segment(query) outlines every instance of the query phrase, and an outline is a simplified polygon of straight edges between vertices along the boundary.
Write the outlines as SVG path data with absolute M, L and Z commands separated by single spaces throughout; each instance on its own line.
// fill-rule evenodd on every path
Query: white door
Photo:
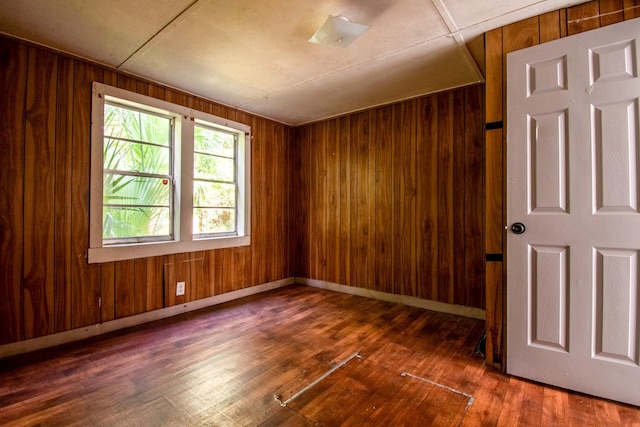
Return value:
M 640 284 L 639 135 L 640 89 L 639 70 L 640 20 L 632 20 L 508 54 L 507 62 L 507 168 L 507 372 L 513 375 L 640 406 Z M 521 235 L 511 231 L 514 223 L 524 223 L 525 230 Z

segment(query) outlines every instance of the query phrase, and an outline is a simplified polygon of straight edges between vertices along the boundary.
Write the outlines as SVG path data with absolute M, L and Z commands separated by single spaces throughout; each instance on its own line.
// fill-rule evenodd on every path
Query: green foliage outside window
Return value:
M 194 132 L 194 189 L 193 234 L 232 233 L 236 231 L 235 207 L 236 203 L 236 173 L 235 169 L 236 139 L 235 135 L 207 127 L 196 125 Z
M 171 170 L 171 119 L 111 104 L 105 104 L 104 117 L 104 146 L 103 151 L 104 164 L 103 185 L 103 239 L 134 238 L 150 236 L 171 236 L 171 201 L 172 193 Z

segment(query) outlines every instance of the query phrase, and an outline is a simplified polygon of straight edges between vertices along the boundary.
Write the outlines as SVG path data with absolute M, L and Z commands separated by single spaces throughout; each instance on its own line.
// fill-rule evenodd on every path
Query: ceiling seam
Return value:
M 126 59 L 116 66 L 116 69 L 120 69 L 124 65 L 143 49 L 160 35 L 160 34 L 188 11 L 194 7 L 201 0 L 195 0 L 161 28 L 153 35 L 129 55 Z
M 281 90 L 278 90 L 252 99 L 242 103 L 238 104 L 238 108 L 251 104 L 259 100 L 264 99 L 277 94 L 288 91 L 311 82 L 330 77 L 337 74 L 371 63 L 373 63 L 379 60 L 432 42 L 446 38 L 455 39 L 451 33 L 448 33 L 425 40 L 419 42 L 412 45 L 391 51 L 345 67 L 299 82 Z M 484 81 L 484 77 L 482 77 L 482 81 Z
M 455 21 L 443 1 L 444 0 L 431 0 L 438 13 L 441 17 L 443 21 L 450 31 L 450 37 L 454 39 L 463 56 L 471 69 L 472 69 L 477 79 L 484 82 L 484 77 L 476 62 L 468 48 L 464 39 Z
M 442 0 L 432 0 L 432 3 L 436 9 L 442 20 L 447 27 L 451 33 L 455 33 L 459 31 L 459 29 L 445 5 Z

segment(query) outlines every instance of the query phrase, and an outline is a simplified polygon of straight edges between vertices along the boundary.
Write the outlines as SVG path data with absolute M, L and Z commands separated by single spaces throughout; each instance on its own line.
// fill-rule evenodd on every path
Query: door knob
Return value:
M 515 222 L 511 227 L 511 231 L 515 234 L 523 234 L 526 230 L 526 228 L 524 224 L 519 222 Z

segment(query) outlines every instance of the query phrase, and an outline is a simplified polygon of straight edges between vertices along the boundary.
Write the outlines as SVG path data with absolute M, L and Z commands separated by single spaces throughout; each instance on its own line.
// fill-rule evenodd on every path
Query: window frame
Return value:
M 251 211 L 251 127 L 247 125 L 158 99 L 93 81 L 92 93 L 91 126 L 91 158 L 89 214 L 89 246 L 87 256 L 88 263 L 98 263 L 189 252 L 250 245 Z M 174 117 L 173 154 L 174 173 L 173 194 L 174 203 L 173 220 L 173 240 L 132 243 L 112 244 L 104 245 L 103 240 L 103 190 L 104 104 L 106 100 L 114 100 L 119 104 Z M 237 156 L 236 160 L 237 198 L 236 211 L 237 233 L 233 235 L 194 237 L 193 232 L 194 130 L 196 122 L 217 128 L 237 135 Z

